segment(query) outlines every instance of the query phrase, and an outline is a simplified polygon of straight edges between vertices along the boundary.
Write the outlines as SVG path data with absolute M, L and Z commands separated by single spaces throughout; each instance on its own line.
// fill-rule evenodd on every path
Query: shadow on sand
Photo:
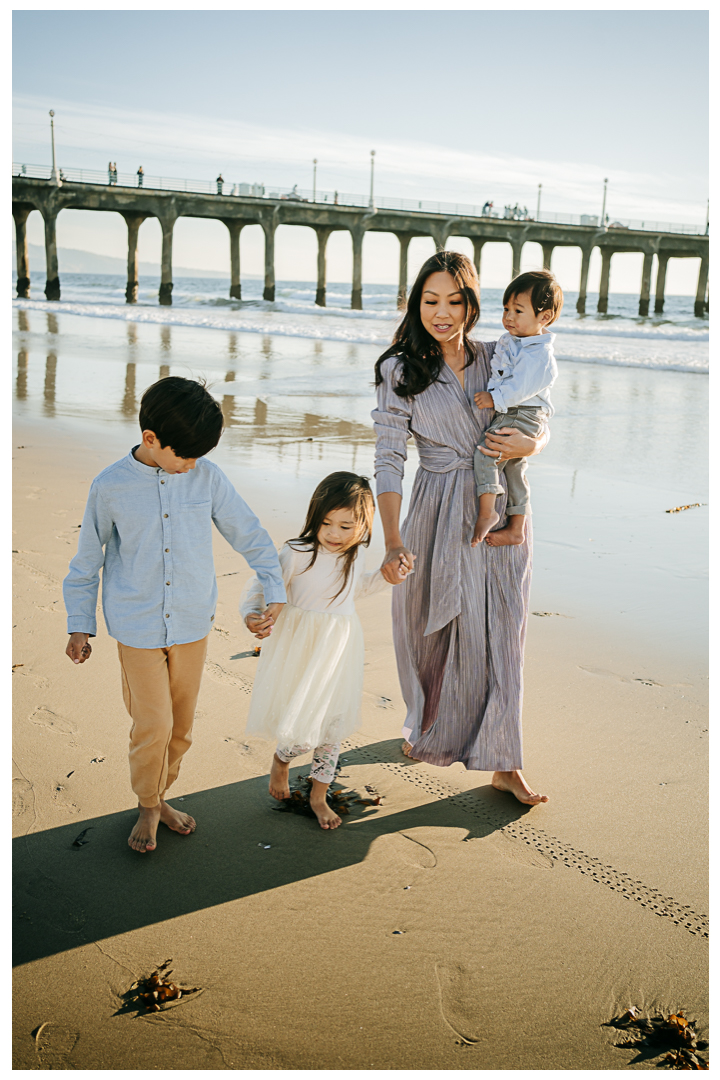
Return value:
M 273 811 L 266 775 L 187 795 L 180 805 L 199 820 L 198 832 L 186 838 L 161 827 L 160 844 L 154 853 L 140 856 L 127 846 L 127 837 L 135 819 L 134 809 L 19 837 L 13 840 L 14 966 L 99 940 L 362 862 L 375 838 L 421 826 L 458 827 L 466 830 L 469 838 L 486 836 L 523 816 L 530 809 L 488 786 L 383 817 L 371 808 L 359 809 L 331 834 L 321 831 L 312 819 Z M 399 752 L 397 739 L 342 753 L 344 765 L 367 764 L 369 750 L 374 760 L 411 765 Z M 84 844 L 78 848 L 72 843 L 85 828 Z M 478 813 L 468 813 L 468 797 L 476 804 Z

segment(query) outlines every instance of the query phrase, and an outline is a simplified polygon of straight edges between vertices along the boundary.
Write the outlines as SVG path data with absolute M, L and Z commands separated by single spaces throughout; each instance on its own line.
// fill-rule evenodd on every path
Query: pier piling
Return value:
M 512 250 L 512 265 L 511 280 L 518 276 L 520 273 L 522 252 L 524 244 L 524 240 L 511 239 L 510 242 Z
M 17 271 L 16 290 L 18 298 L 28 298 L 30 294 L 30 283 L 28 250 L 26 225 L 28 217 L 33 207 L 16 206 L 12 208 L 15 223 L 16 239 L 16 263 Z
M 698 279 L 694 309 L 694 313 L 696 317 L 702 317 L 708 309 L 706 299 L 708 280 L 708 256 L 702 256 Z
M 44 291 L 47 301 L 55 301 L 60 299 L 60 289 L 56 232 L 57 211 L 46 207 L 41 210 L 44 220 L 46 263 L 46 283 Z
M 412 238 L 412 233 L 396 233 L 400 243 L 399 262 L 399 277 L 397 299 L 397 305 L 400 310 L 405 307 L 407 300 L 408 257 L 409 244 Z
M 137 302 L 138 292 L 138 249 L 137 251 L 139 227 L 145 219 L 146 215 L 142 214 L 123 214 L 128 230 L 128 253 L 127 270 L 126 303 L 133 304 Z
M 173 285 L 172 278 L 172 250 L 173 232 L 176 216 L 160 218 L 162 233 L 161 276 L 159 295 L 159 304 L 165 306 L 171 306 Z
M 543 268 L 550 270 L 551 268 L 552 253 L 556 245 L 550 242 L 542 242 L 543 262 Z
M 586 314 L 587 286 L 592 247 L 582 247 L 582 256 L 581 271 L 578 298 L 576 304 L 576 311 L 580 314 Z
M 664 300 L 666 273 L 669 255 L 661 253 L 658 256 L 658 261 L 656 277 L 655 293 L 654 310 L 655 314 L 662 314 L 664 309 Z
M 330 226 L 316 226 L 315 230 L 317 237 L 318 244 L 317 261 L 317 282 L 315 303 L 319 306 L 326 306 L 326 251 L 328 238 L 333 230 Z
M 639 316 L 647 316 L 649 312 L 651 277 L 653 258 L 653 252 L 645 252 L 643 261 L 639 307 Z
M 234 219 L 222 219 L 229 231 L 230 245 L 231 280 L 229 295 L 232 298 L 240 300 L 241 296 L 240 244 L 240 235 L 245 223 L 245 222 Z
M 607 313 L 608 307 L 610 272 L 610 265 L 613 252 L 607 248 L 601 248 L 602 261 L 600 286 L 597 309 L 598 313 Z
M 362 310 L 362 248 L 365 232 L 365 228 L 361 225 L 356 225 L 350 229 L 352 238 L 353 256 L 352 286 L 351 297 L 351 310 Z
M 482 249 L 486 241 L 481 239 L 474 238 L 472 239 L 473 247 L 473 260 L 477 275 L 478 283 L 478 292 L 479 300 L 481 303 L 481 288 L 480 284 L 481 272 L 481 267 Z

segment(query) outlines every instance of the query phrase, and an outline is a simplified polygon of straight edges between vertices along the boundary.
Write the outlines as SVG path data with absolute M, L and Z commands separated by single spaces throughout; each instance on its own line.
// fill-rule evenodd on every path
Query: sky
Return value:
M 519 202 L 534 211 L 540 182 L 544 211 L 599 214 L 605 176 L 608 180 L 608 211 L 611 216 L 705 224 L 707 192 L 708 14 L 702 11 L 45 11 L 15 11 L 13 18 L 14 162 L 49 163 L 48 108 L 54 108 L 59 165 L 104 171 L 110 158 L 132 174 L 141 163 L 147 175 L 213 179 L 220 170 L 228 183 L 260 181 L 269 189 L 312 186 L 312 159 L 318 158 L 317 188 L 368 194 L 370 149 L 376 150 L 375 195 L 479 204 Z M 68 212 L 59 216 L 59 245 L 125 256 L 126 228 L 119 215 Z M 221 270 L 229 258 L 227 235 L 221 223 L 184 220 L 175 228 L 175 264 Z M 310 230 L 285 228 L 278 233 L 278 278 L 313 279 L 316 237 Z M 363 274 L 368 281 L 393 281 L 397 272 L 397 239 L 373 234 L 366 242 Z M 509 272 L 509 245 L 486 247 L 483 284 L 503 286 Z M 613 259 L 613 287 L 625 292 L 639 289 L 641 255 Z M 338 233 L 330 239 L 329 280 L 349 279 L 350 238 Z M 262 237 L 258 226 L 243 230 L 242 268 L 249 274 L 262 271 Z M 671 261 L 667 291 L 694 292 L 695 259 Z M 140 232 L 140 258 L 159 259 L 159 227 L 147 221 Z M 555 261 L 572 279 L 579 274 L 579 251 L 556 249 Z M 41 219 L 34 213 L 28 223 L 31 242 L 42 243 Z M 426 247 L 417 239 L 410 247 L 411 271 Z M 536 245 L 526 246 L 527 259 L 537 258 Z

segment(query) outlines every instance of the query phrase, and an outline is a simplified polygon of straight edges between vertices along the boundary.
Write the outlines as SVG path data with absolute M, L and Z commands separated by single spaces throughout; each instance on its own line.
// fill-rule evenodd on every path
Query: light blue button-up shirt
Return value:
M 212 550 L 212 522 L 236 551 L 241 552 L 262 583 L 267 604 L 287 601 L 278 555 L 267 532 L 221 470 L 206 458 L 199 458 L 193 471 L 174 475 L 137 461 L 132 453 L 106 468 L 92 483 L 80 533 L 78 548 L 62 587 L 68 618 L 68 632 L 97 633 L 96 612 L 100 570 L 103 566 L 102 606 L 108 633 L 122 644 L 138 648 L 161 648 L 203 639 L 212 627 L 218 597 Z
M 506 412 L 508 408 L 524 405 L 542 409 L 547 418 L 554 414 L 549 392 L 558 374 L 553 348 L 555 334 L 547 331 L 541 334 L 522 338 L 505 333 L 498 339 L 491 361 L 491 376 L 488 382 L 488 391 L 491 395 L 497 412 Z

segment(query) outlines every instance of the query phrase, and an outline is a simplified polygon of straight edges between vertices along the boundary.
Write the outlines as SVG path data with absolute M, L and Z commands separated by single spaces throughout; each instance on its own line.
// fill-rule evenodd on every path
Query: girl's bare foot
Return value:
M 499 520 L 499 516 L 495 510 L 484 511 L 481 505 L 480 511 L 475 526 L 473 535 L 470 546 L 474 547 L 486 539 L 490 531 Z
M 310 806 L 317 818 L 322 829 L 334 829 L 341 825 L 341 819 L 328 805 L 325 793 L 317 794 L 313 792 L 309 798 Z
M 407 757 L 412 760 L 419 760 L 412 757 L 412 746 L 408 741 L 403 741 L 401 748 L 402 753 Z
M 532 791 L 519 770 L 512 771 L 496 771 L 493 775 L 491 783 L 496 790 L 512 793 L 522 804 L 531 805 L 548 802 L 548 796 L 538 794 Z
M 525 515 L 512 515 L 509 519 L 508 525 L 504 528 L 488 534 L 485 538 L 487 544 L 491 546 L 499 546 L 518 545 L 522 544 L 525 538 Z
M 289 762 L 283 762 L 275 755 L 273 755 L 269 784 L 269 793 L 276 799 L 280 801 L 289 798 L 290 794 L 289 785 Z
M 176 810 L 163 800 L 161 800 L 160 807 L 160 820 L 170 829 L 184 835 L 188 835 L 194 831 L 196 827 L 196 822 L 191 816 L 183 812 Z
M 128 839 L 128 843 L 131 848 L 139 852 L 153 851 L 156 847 L 156 834 L 161 812 L 161 805 L 146 808 L 138 803 L 139 817 Z

